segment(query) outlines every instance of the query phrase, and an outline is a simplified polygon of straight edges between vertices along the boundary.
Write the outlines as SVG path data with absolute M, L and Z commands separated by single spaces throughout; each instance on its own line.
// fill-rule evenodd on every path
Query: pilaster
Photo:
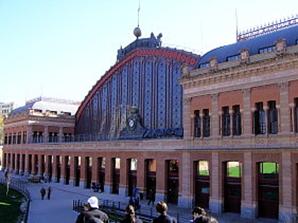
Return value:
M 191 176 L 191 170 L 190 153 L 188 152 L 183 152 L 182 157 L 182 161 L 180 166 L 179 167 L 180 171 L 179 176 L 179 185 L 181 185 L 179 189 L 181 189 L 181 193 L 179 193 L 178 205 L 179 207 L 190 208 L 192 207 L 192 202 L 193 198 L 190 193 L 190 189 L 191 180 L 190 182 Z

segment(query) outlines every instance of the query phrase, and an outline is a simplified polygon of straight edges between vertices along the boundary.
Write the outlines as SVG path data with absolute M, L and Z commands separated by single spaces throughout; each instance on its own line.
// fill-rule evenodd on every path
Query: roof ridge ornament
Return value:
M 259 26 L 257 26 L 248 30 L 241 32 L 237 35 L 237 41 L 240 41 L 254 38 L 260 36 L 277 31 L 284 29 L 288 27 L 297 25 L 298 23 L 298 14 L 287 18 L 286 18 L 274 21 L 275 22 L 269 22 L 266 26 L 266 24 Z
M 141 29 L 139 27 L 139 19 L 140 15 L 139 17 L 140 13 L 140 0 L 139 0 L 138 13 L 137 27 L 133 29 L 135 30 L 133 32 L 137 39 L 141 36 L 142 32 L 141 34 Z

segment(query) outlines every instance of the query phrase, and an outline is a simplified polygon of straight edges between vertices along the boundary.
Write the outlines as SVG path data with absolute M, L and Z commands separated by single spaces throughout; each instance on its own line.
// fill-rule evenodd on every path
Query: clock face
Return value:
M 134 130 L 136 126 L 136 120 L 132 118 L 129 118 L 127 122 L 128 126 L 130 130 Z

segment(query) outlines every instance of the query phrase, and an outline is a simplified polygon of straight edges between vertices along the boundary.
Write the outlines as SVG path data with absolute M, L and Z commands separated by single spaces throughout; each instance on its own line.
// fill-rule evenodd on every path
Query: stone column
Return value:
M 124 155 L 123 157 L 120 158 L 120 178 L 119 191 L 119 195 L 123 197 L 125 197 L 127 196 L 128 188 L 128 176 L 129 160 L 126 159 Z
M 49 141 L 49 137 L 48 126 L 45 126 L 44 129 L 44 143 L 48 143 Z
M 211 137 L 213 138 L 217 138 L 219 135 L 219 123 L 218 106 L 218 94 L 213 94 L 212 97 L 212 101 L 211 122 Z
M 157 164 L 156 173 L 156 202 L 165 200 L 165 189 L 166 191 L 165 184 L 165 177 L 166 167 L 165 160 L 157 157 L 156 160 L 156 166 Z
M 246 136 L 252 136 L 252 112 L 254 112 L 254 110 L 252 110 L 251 103 L 251 89 L 245 89 L 242 91 L 243 95 L 243 111 L 241 114 L 241 119 L 243 120 L 243 124 L 242 128 L 243 128 L 242 134 L 243 134 Z
M 183 103 L 183 117 L 184 115 L 183 121 L 184 135 L 184 139 L 191 139 L 191 107 L 191 98 L 184 98 Z
M 42 154 L 38 154 L 38 171 L 37 175 L 40 176 L 42 176 Z
M 64 141 L 63 138 L 63 127 L 59 127 L 58 140 L 59 142 L 63 142 Z
M 231 109 L 229 110 L 230 120 L 230 137 L 234 136 L 233 135 L 233 114 L 235 112 Z
M 75 179 L 74 174 L 74 170 L 75 172 L 74 167 L 74 156 L 69 156 L 70 160 L 70 178 L 69 183 L 70 185 L 74 185 L 74 177 Z
M 221 214 L 222 212 L 222 202 L 223 204 L 222 198 L 220 195 L 220 189 L 222 185 L 220 176 L 220 172 L 219 154 L 218 152 L 212 152 L 212 157 L 211 164 L 212 162 L 211 177 L 211 191 L 209 203 L 209 207 L 211 212 L 217 214 Z
M 85 156 L 81 156 L 81 161 L 80 176 L 80 186 L 81 188 L 85 188 L 86 176 L 86 158 Z
M 52 159 L 53 159 L 52 174 L 52 179 L 55 181 L 53 182 L 57 182 L 57 162 L 58 160 L 56 155 L 54 154 Z
M 222 111 L 218 111 L 218 118 L 219 118 L 218 122 L 219 128 L 219 132 L 218 133 L 220 137 L 223 137 L 223 131 L 222 120 L 222 116 L 223 112 Z
M 27 152 L 25 155 L 25 166 L 24 175 L 28 175 L 29 165 L 29 155 Z
M 27 128 L 27 137 L 26 142 L 29 143 L 27 144 L 32 143 L 32 126 L 28 125 Z
M 282 202 L 279 207 L 279 220 L 282 222 L 296 222 L 294 216 L 295 218 L 295 214 L 293 210 L 293 206 L 295 206 L 293 203 L 293 196 L 294 196 L 293 192 L 292 183 L 293 178 L 295 179 L 292 172 L 291 163 L 291 152 L 287 151 L 283 151 L 282 154 L 282 166 L 281 170 L 282 174 L 281 181 L 281 192 Z
M 243 170 L 243 178 L 242 176 L 243 181 L 242 185 L 243 189 L 241 205 L 241 217 L 251 219 L 255 219 L 256 217 L 256 203 L 254 202 L 253 187 L 254 186 L 253 173 L 252 153 L 250 152 L 244 152 L 244 157 Z
M 200 126 L 201 128 L 200 129 L 200 134 L 201 132 L 200 137 L 202 140 L 203 138 L 203 112 L 204 111 L 200 110 L 200 114 L 199 112 L 201 123 L 200 121 Z
M 195 135 L 194 134 L 194 120 L 195 116 L 196 115 L 192 114 L 190 116 L 191 121 L 190 122 L 190 138 L 193 139 L 194 139 Z
M 181 192 L 179 194 L 178 206 L 181 207 L 187 208 L 191 208 L 192 206 L 193 197 L 190 192 L 191 190 L 191 169 L 192 165 L 190 161 L 190 153 L 188 152 L 183 152 L 182 155 L 182 161 L 180 166 L 179 164 L 179 185 L 182 185 L 178 188 L 181 188 Z
M 110 156 L 108 156 L 106 157 L 105 174 L 105 186 L 104 184 L 105 192 L 109 194 L 110 194 L 112 190 L 112 164 L 112 160 Z
M 280 107 L 279 112 L 280 110 L 280 116 L 279 114 L 280 119 L 278 121 L 281 128 L 280 127 L 281 134 L 289 134 L 290 132 L 290 119 L 289 102 L 288 93 L 289 91 L 288 86 L 288 82 L 284 82 L 280 84 L 279 83 L 280 95 Z
M 266 106 L 263 106 L 264 111 L 265 115 L 265 125 L 266 133 L 264 134 L 268 135 L 269 133 L 268 117 L 268 110 L 269 110 L 268 106 L 264 105 Z
M 290 121 L 291 127 L 290 129 L 291 133 L 295 133 L 295 119 L 294 117 L 295 105 L 294 103 L 290 103 L 289 105 L 290 109 Z
M 20 171 L 19 169 L 19 174 L 22 175 L 23 173 L 23 168 L 22 170 L 23 162 L 22 155 L 24 154 L 20 153 L 20 157 L 19 162 L 20 162 L 19 167 Z
M 66 184 L 66 180 L 65 175 L 66 177 L 66 171 L 65 173 L 66 169 L 66 166 L 67 162 L 66 157 L 65 155 L 61 155 L 62 157 L 61 172 L 61 178 L 60 183 L 62 184 Z

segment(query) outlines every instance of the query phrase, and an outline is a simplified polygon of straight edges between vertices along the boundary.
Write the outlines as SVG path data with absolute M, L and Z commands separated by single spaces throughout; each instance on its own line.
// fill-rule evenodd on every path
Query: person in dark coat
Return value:
M 149 189 L 148 194 L 148 205 L 152 204 L 153 205 L 154 205 L 155 199 L 155 191 L 154 193 L 153 189 Z
M 210 221 L 210 220 L 206 213 L 204 209 L 200 207 L 195 207 L 192 212 L 193 218 L 193 223 L 209 223 Z
M 176 219 L 168 215 L 167 212 L 168 208 L 166 203 L 163 201 L 159 202 L 158 202 L 156 206 L 156 211 L 161 214 L 156 218 L 153 221 L 153 223 L 177 223 Z
M 46 192 L 46 191 L 44 187 L 42 187 L 40 191 L 42 201 L 43 199 L 44 201 L 44 199 Z
M 49 201 L 51 196 L 51 192 L 52 190 L 50 186 L 47 188 L 47 198 Z
M 79 214 L 76 220 L 76 223 L 98 223 L 102 222 L 105 223 L 109 222 L 109 218 L 107 214 L 104 212 L 99 210 L 98 201 L 97 197 L 93 196 L 87 200 L 87 205 L 83 208 L 85 208 L 85 210 Z
M 141 220 L 136 217 L 134 207 L 132 205 L 128 205 L 126 209 L 126 213 L 127 213 L 125 217 L 121 222 L 122 223 L 142 223 L 142 220 Z

